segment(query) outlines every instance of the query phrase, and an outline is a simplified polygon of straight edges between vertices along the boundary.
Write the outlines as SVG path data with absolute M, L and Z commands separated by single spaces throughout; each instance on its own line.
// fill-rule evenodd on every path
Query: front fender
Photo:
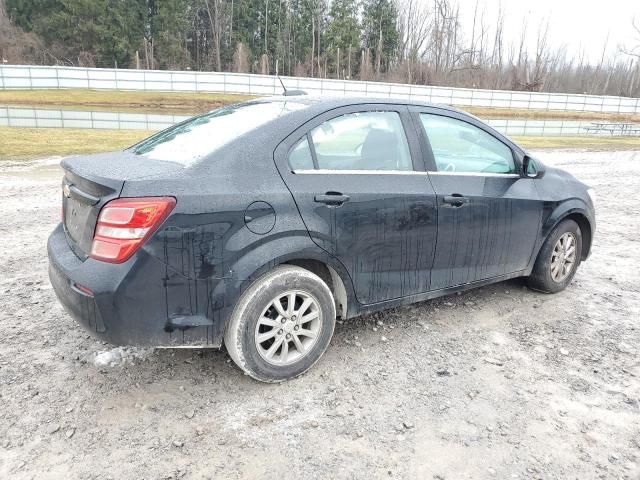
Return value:
M 545 203 L 545 209 L 541 231 L 536 247 L 534 258 L 534 262 L 537 257 L 539 250 L 555 227 L 562 221 L 568 217 L 579 219 L 579 223 L 584 231 L 586 225 L 588 225 L 588 232 L 583 232 L 583 250 L 585 254 L 582 258 L 586 258 L 590 251 L 593 235 L 595 231 L 595 218 L 588 204 L 583 200 L 579 198 L 574 198 L 560 202 L 549 202 Z

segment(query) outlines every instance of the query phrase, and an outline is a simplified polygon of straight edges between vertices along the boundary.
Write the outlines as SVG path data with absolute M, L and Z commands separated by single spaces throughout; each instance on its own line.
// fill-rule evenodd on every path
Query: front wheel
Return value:
M 573 278 L 581 259 L 582 251 L 582 237 L 579 225 L 574 220 L 564 220 L 553 230 L 546 240 L 541 249 L 531 274 L 528 278 L 527 283 L 530 288 L 548 293 L 556 293 L 566 288 Z
M 328 347 L 333 334 L 336 318 L 335 304 L 331 291 L 324 281 L 313 273 L 300 267 L 285 265 L 276 268 L 259 278 L 244 292 L 234 310 L 226 330 L 224 340 L 228 352 L 236 364 L 254 379 L 265 382 L 278 382 L 293 378 L 305 372 L 315 364 Z

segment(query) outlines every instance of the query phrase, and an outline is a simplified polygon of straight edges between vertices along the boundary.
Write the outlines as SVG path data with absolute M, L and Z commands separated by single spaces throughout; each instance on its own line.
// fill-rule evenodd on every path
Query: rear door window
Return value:
M 311 135 L 319 169 L 336 170 L 376 170 L 385 171 L 412 170 L 413 166 L 407 139 L 399 113 L 390 111 L 371 111 L 345 114 L 327 121 L 312 130 Z
M 306 136 L 299 140 L 291 150 L 289 156 L 289 165 L 292 170 L 308 170 L 314 168 L 312 155 L 307 136 Z

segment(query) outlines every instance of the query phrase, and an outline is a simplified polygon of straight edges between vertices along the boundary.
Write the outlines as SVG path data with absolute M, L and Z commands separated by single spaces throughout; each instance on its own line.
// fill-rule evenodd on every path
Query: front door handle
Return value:
M 443 197 L 443 203 L 451 205 L 455 207 L 460 207 L 467 203 L 469 203 L 469 198 L 465 197 L 460 194 L 451 194 L 453 195 L 448 195 Z
M 314 198 L 315 202 L 323 203 L 329 206 L 341 206 L 351 198 L 347 195 L 342 194 L 338 192 L 327 192 L 324 194 L 315 195 Z

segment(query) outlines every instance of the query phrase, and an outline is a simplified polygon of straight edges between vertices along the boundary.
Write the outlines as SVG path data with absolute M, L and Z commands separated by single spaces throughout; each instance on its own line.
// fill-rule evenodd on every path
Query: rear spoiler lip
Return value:
M 64 158 L 60 163 L 61 168 L 65 171 L 65 183 L 69 184 L 70 189 L 73 184 L 80 192 L 78 196 L 89 195 L 82 191 L 82 183 L 86 182 L 90 182 L 94 184 L 99 188 L 107 189 L 119 195 L 122 190 L 124 183 L 123 179 L 108 178 L 103 176 L 92 173 L 86 169 L 79 169 L 74 166 L 74 160 L 83 160 L 89 157 L 85 156 L 74 156 Z M 90 195 L 91 199 L 87 198 L 86 200 L 91 201 L 98 198 Z M 78 200 L 83 201 L 82 199 L 76 197 Z

